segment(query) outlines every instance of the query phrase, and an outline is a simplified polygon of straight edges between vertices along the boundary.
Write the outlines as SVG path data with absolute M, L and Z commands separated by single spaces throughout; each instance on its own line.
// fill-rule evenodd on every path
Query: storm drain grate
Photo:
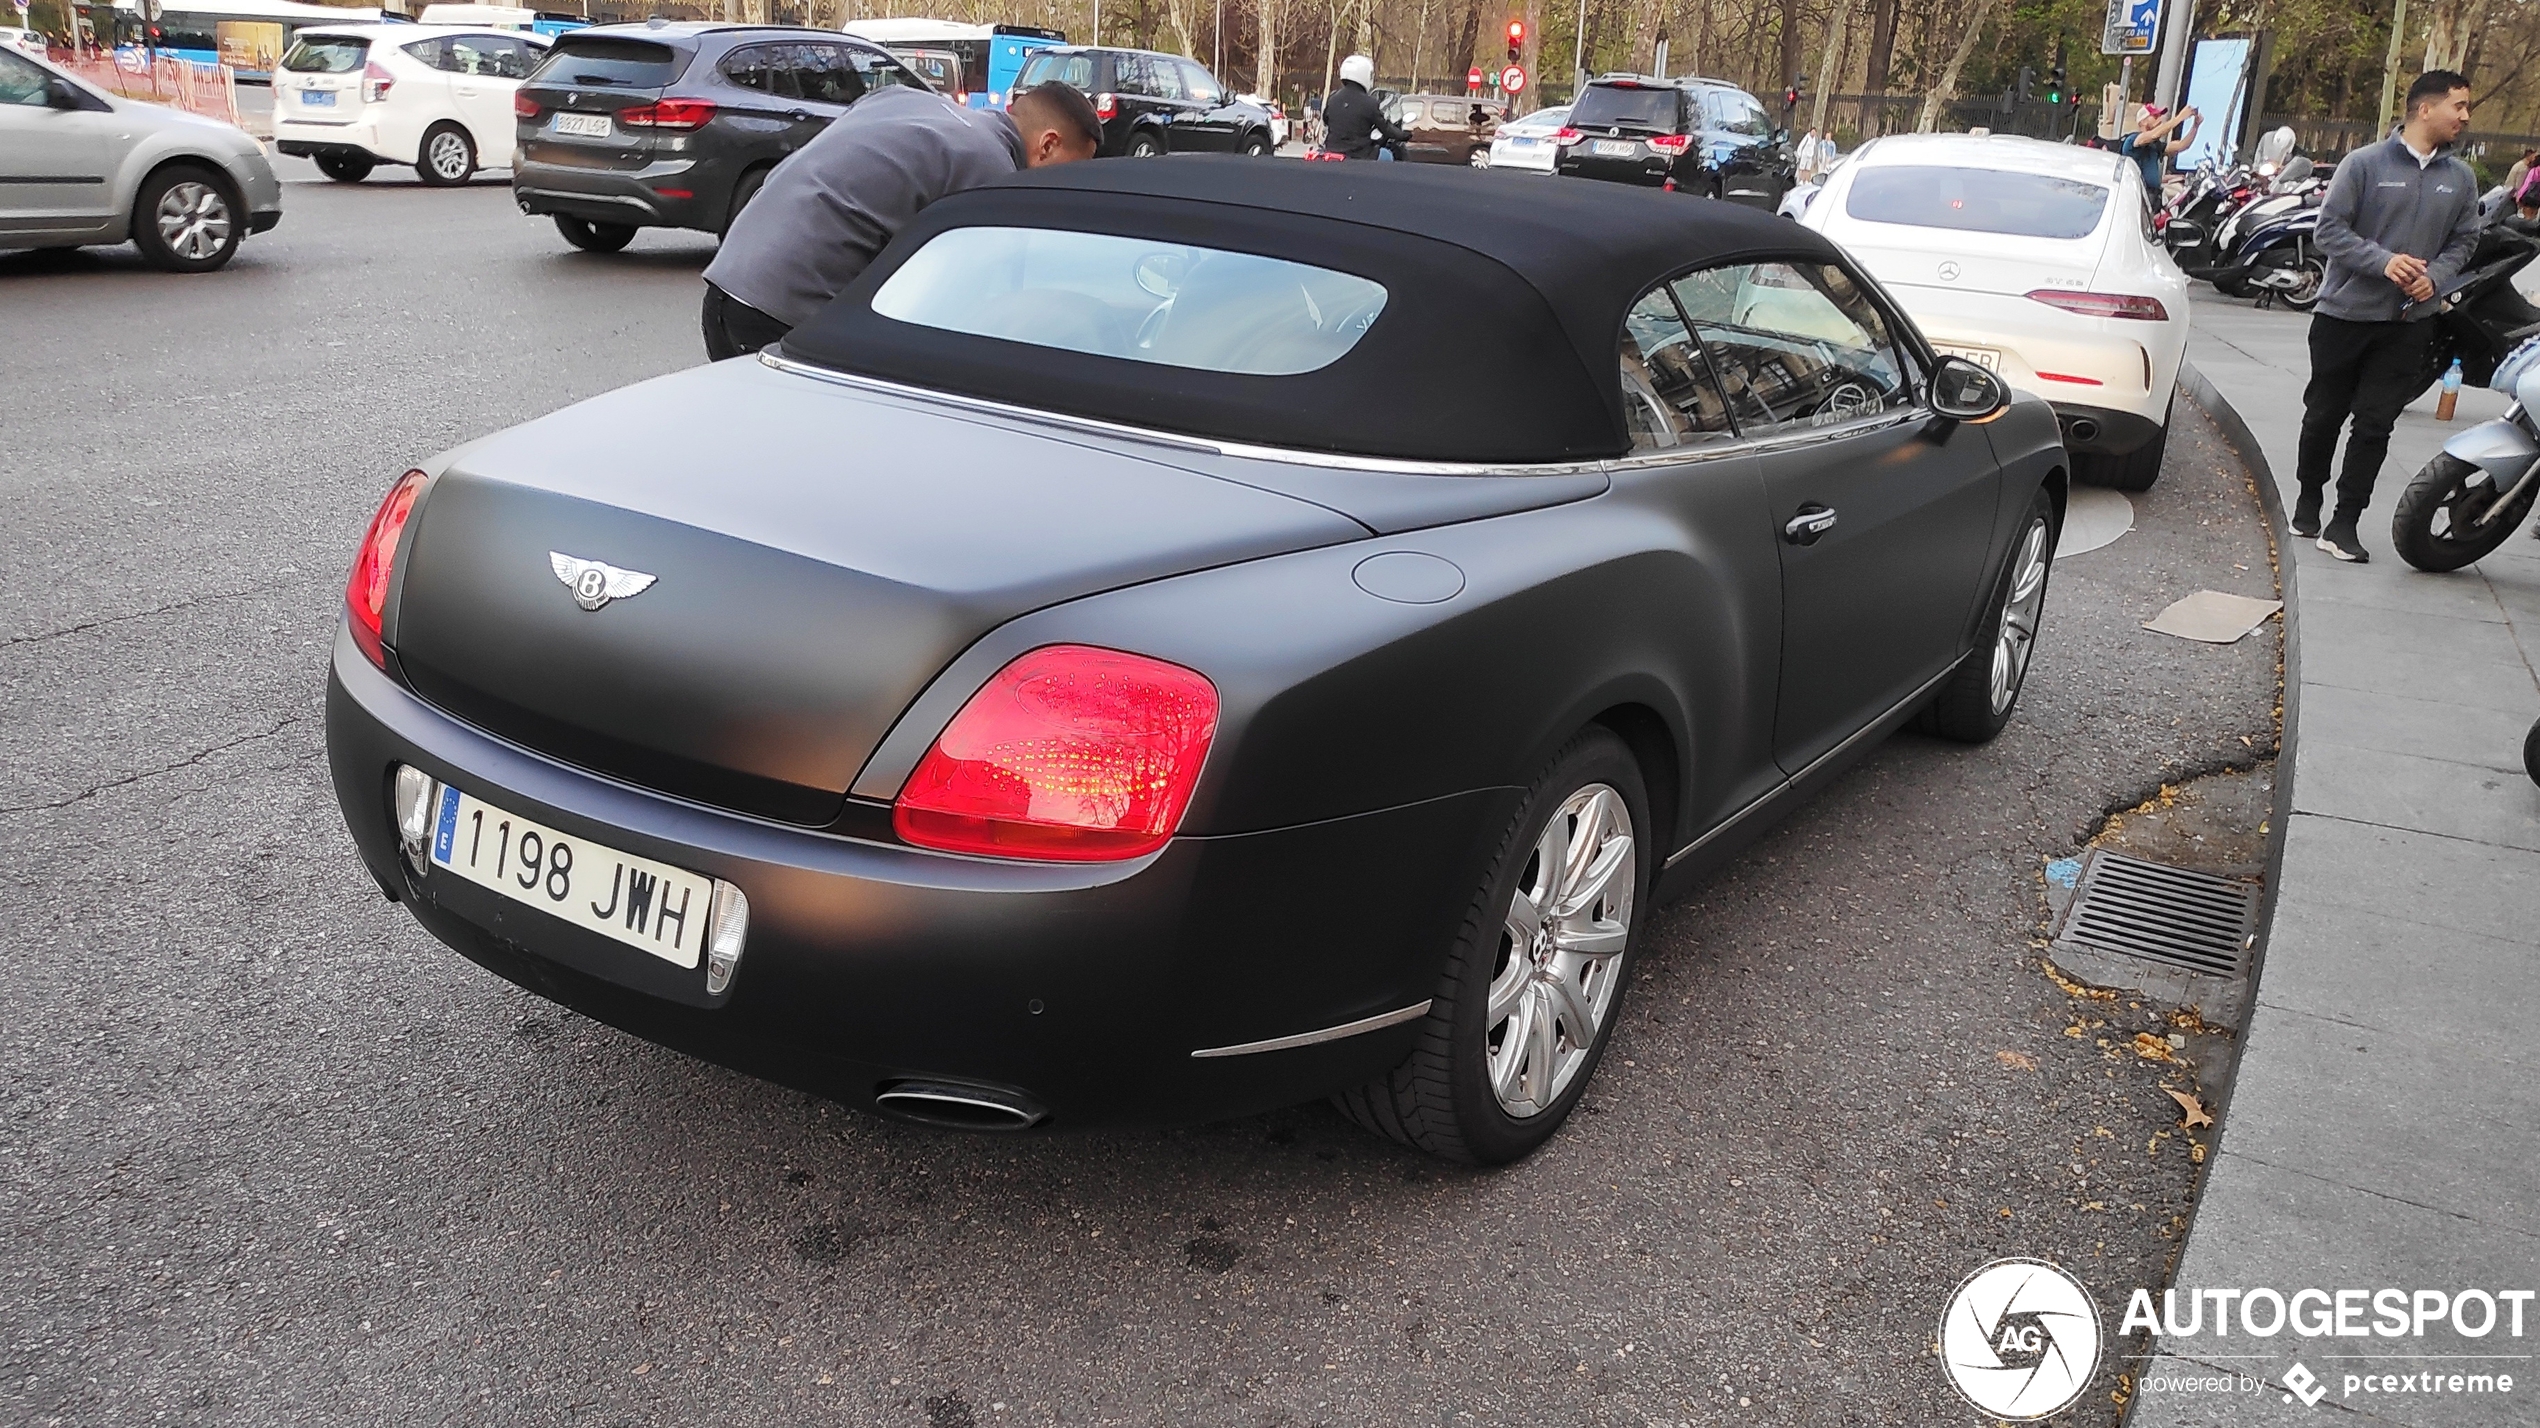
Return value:
M 2203 975 L 2235 979 L 2243 974 L 2258 912 L 2259 888 L 2230 879 L 2096 850 L 2081 871 L 2073 901 L 2054 944 L 2128 957 Z

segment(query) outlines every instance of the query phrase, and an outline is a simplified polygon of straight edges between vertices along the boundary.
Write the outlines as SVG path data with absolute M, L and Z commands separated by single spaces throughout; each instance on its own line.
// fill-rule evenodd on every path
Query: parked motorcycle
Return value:
M 2403 491 L 2393 516 L 2391 543 L 2402 559 L 2418 569 L 2439 572 L 2459 569 L 2491 553 L 2519 528 L 2540 495 L 2540 353 L 2540 322 L 2494 369 L 2492 386 L 2512 393 L 2516 400 L 2504 416 L 2456 434 Z M 2526 756 L 2540 751 L 2527 744 Z
M 2437 296 L 2438 306 L 2424 367 L 2408 398 L 2411 402 L 2440 380 L 2453 361 L 2461 362 L 2466 384 L 2512 391 L 2497 375 L 2505 358 L 2540 330 L 2540 311 L 2514 284 L 2513 277 L 2540 256 L 2540 241 L 2507 225 L 2490 224 L 2481 231 L 2466 268 Z
M 2280 304 L 2305 313 L 2316 304 L 2326 277 L 2326 260 L 2314 237 L 2325 187 L 2313 174 L 2310 159 L 2299 156 L 2287 167 L 2268 195 L 2244 205 L 2226 219 L 2217 245 L 2228 255 L 2227 264 L 2209 276 L 2218 290 L 2232 297 L 2255 297 L 2261 306 Z

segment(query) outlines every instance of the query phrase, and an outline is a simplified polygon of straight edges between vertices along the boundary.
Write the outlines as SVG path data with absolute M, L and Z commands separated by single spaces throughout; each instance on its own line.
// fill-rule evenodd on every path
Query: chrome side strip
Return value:
M 771 349 L 760 352 L 759 361 L 773 369 L 835 384 L 1039 424 L 1185 450 L 1238 458 L 1392 474 L 1465 476 L 1486 475 L 1529 476 L 1602 473 L 1614 464 L 1604 459 L 1525 465 L 1412 461 L 1270 447 L 1191 436 L 1043 410 L 826 369 L 785 358 Z
M 1433 1001 L 1425 1000 L 1417 1004 L 1357 1021 L 1316 1031 L 1249 1043 L 1192 1051 L 1191 1056 L 1196 1059 L 1228 1057 L 1281 1050 L 1333 1041 L 1418 1019 L 1429 1012 Z
M 1969 652 L 1889 708 L 1881 716 L 1816 758 L 1799 772 L 1759 796 L 1687 846 L 1670 855 L 1662 866 L 1663 871 L 1729 833 L 1748 817 L 1764 809 L 1823 766 L 1862 745 L 1894 715 L 1926 697 L 1957 672 L 1974 651 Z

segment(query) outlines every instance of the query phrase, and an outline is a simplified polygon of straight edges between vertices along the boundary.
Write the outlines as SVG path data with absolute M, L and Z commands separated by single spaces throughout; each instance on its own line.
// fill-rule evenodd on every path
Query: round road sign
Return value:
M 1528 81 L 1528 76 L 1522 66 L 1511 64 L 1500 71 L 1498 77 L 1500 87 L 1506 92 L 1513 95 L 1523 91 Z

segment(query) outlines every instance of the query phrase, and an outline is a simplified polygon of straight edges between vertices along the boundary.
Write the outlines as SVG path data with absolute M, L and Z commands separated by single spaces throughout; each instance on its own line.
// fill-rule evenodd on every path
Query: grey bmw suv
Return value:
M 567 241 L 584 250 L 610 253 L 624 248 L 640 227 L 661 226 L 723 233 L 774 166 L 879 85 L 929 88 L 902 60 L 880 47 L 826 30 L 653 20 L 643 24 L 595 27 L 566 32 L 515 94 L 519 146 L 513 172 L 514 194 L 523 213 L 550 215 Z

